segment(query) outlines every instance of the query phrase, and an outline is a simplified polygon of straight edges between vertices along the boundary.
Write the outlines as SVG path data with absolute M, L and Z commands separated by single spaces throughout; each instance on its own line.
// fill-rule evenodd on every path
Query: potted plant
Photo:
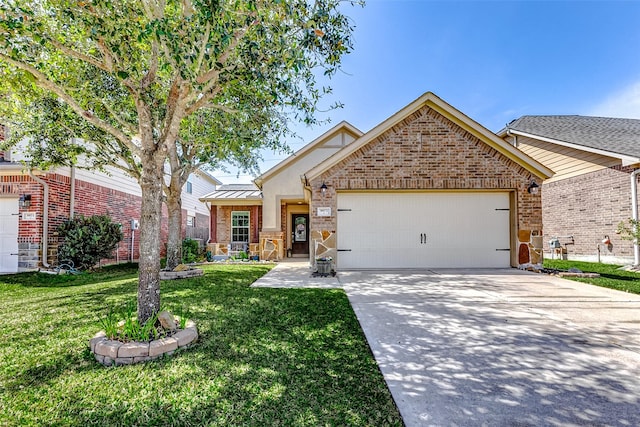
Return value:
M 317 273 L 320 275 L 330 275 L 332 270 L 332 257 L 326 256 L 322 256 L 324 257 L 316 257 L 316 263 Z

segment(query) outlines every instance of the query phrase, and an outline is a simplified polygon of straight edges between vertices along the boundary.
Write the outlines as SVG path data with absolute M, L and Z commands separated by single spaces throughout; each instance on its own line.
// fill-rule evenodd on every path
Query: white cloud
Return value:
M 629 86 L 618 92 L 611 95 L 598 105 L 597 105 L 587 114 L 594 116 L 630 118 L 640 119 L 640 81 Z

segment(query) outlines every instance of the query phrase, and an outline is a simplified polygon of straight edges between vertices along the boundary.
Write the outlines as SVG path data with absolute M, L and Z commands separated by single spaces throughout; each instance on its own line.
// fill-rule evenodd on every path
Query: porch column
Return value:
M 259 206 L 255 205 L 251 207 L 250 221 L 251 219 L 251 243 L 259 243 L 259 212 L 258 207 Z
M 209 243 L 217 243 L 217 211 L 218 207 L 215 205 L 211 205 L 210 210 L 210 238 Z

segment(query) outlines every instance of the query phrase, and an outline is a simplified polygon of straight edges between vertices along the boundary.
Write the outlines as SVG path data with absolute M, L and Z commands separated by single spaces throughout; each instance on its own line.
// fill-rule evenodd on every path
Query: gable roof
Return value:
M 262 184 L 278 173 L 278 172 L 287 167 L 309 152 L 316 148 L 320 144 L 324 142 L 340 132 L 345 132 L 351 134 L 356 139 L 362 136 L 364 133 L 346 121 L 342 121 L 306 145 L 296 152 L 268 170 L 253 181 L 261 188 Z
M 353 142 L 304 174 L 307 180 L 312 180 L 356 151 L 378 137 L 409 116 L 425 106 L 429 107 L 470 133 L 499 152 L 523 167 L 539 178 L 546 179 L 553 175 L 553 171 L 506 142 L 495 134 L 450 105 L 431 92 L 427 92 Z
M 206 170 L 200 169 L 198 169 L 194 172 L 197 174 L 211 182 L 215 185 L 219 186 L 223 184 L 223 183 L 213 176 L 209 174 Z
M 568 115 L 559 115 L 557 116 L 524 116 L 511 122 L 499 133 L 502 137 L 511 134 L 525 136 L 561 145 L 622 159 L 624 164 L 632 164 L 640 161 L 640 120 L 632 119 Z
M 214 191 L 199 198 L 200 202 L 210 202 L 214 201 L 219 202 L 226 202 L 246 204 L 256 204 L 262 201 L 261 192 L 254 184 L 227 184 L 219 187 Z

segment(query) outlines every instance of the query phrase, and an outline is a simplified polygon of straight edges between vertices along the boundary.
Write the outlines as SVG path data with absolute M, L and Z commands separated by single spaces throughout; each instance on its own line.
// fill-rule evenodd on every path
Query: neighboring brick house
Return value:
M 237 217 L 249 213 L 246 238 L 262 259 L 281 259 L 287 256 L 331 257 L 338 269 L 367 268 L 504 267 L 539 262 L 542 248 L 542 215 L 540 195 L 530 191 L 532 182 L 550 178 L 552 171 L 510 145 L 433 94 L 428 92 L 365 134 L 346 122 L 341 123 L 256 179 L 250 203 L 242 203 L 243 195 L 212 194 L 200 199 L 211 204 L 212 214 L 224 206 L 237 206 Z M 217 237 L 212 234 L 211 249 L 222 254 L 230 241 L 223 238 L 220 228 L 238 227 L 231 221 L 217 219 Z
M 556 173 L 542 184 L 542 198 L 545 247 L 550 256 L 568 256 L 569 259 L 618 263 L 638 262 L 633 243 L 623 239 L 616 232 L 619 223 L 633 217 L 632 201 L 638 199 L 638 173 L 633 174 L 640 166 L 640 120 L 630 119 L 581 116 L 524 116 L 511 122 L 498 135 L 525 153 L 544 164 Z M 552 250 L 549 242 L 558 236 L 562 247 Z M 635 182 L 636 190 L 632 193 L 632 178 Z
M 57 254 L 56 248 L 59 241 L 56 231 L 57 227 L 73 213 L 88 216 L 96 214 L 108 214 L 114 221 L 122 224 L 124 238 L 115 252 L 113 261 L 138 259 L 139 251 L 134 222 L 140 219 L 141 191 L 136 181 L 115 169 L 110 170 L 109 174 L 75 168 L 57 168 L 51 171 L 30 173 L 24 170 L 19 152 L 13 153 L 0 153 L 0 273 L 27 271 L 43 266 L 55 266 Z M 183 232 L 185 236 L 197 238 L 206 242 L 209 234 L 209 215 L 207 207 L 198 200 L 198 195 L 208 193 L 221 183 L 202 171 L 191 175 L 183 191 Z M 162 240 L 166 241 L 167 221 L 163 220 Z M 164 207 L 164 218 L 168 217 Z

